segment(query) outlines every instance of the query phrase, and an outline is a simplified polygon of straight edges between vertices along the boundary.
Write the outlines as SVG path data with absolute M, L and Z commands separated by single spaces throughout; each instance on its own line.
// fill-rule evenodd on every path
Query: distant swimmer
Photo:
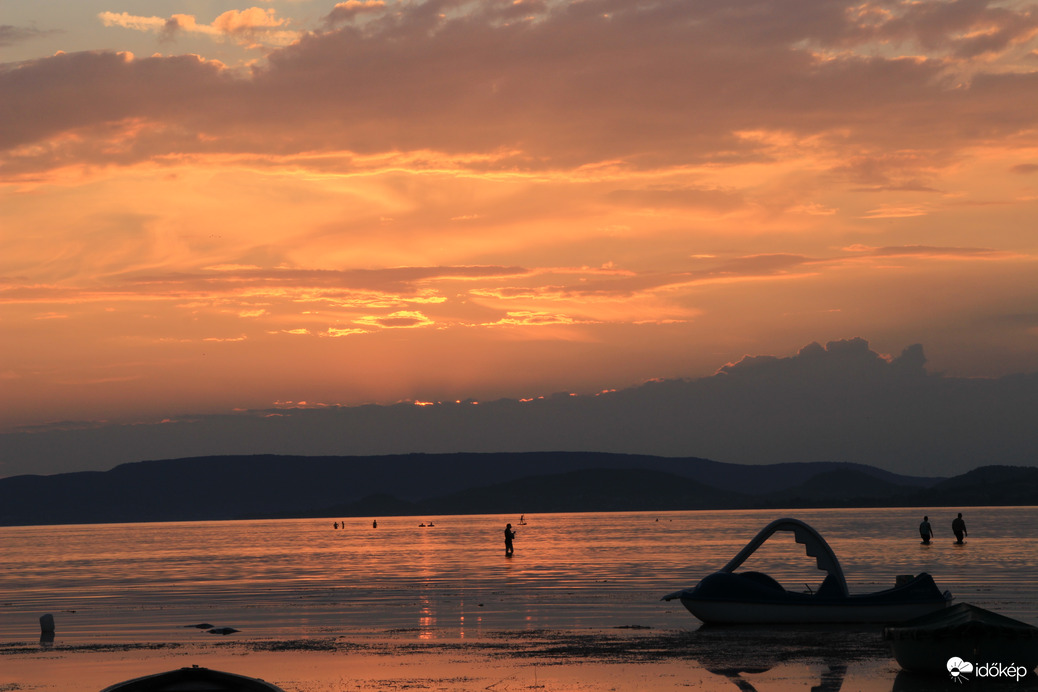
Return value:
M 509 522 L 504 530 L 505 555 L 510 557 L 513 553 L 513 541 L 516 535 L 512 528 L 512 526 Z
M 952 529 L 956 539 L 956 544 L 963 544 L 964 538 L 968 535 L 965 523 L 962 517 L 961 511 L 957 516 L 958 517 L 952 521 Z
M 923 544 L 929 544 L 932 537 L 934 536 L 932 528 L 928 520 L 928 516 L 924 516 L 923 520 L 919 526 L 919 531 Z
M 333 528 L 336 529 L 340 528 L 339 527 L 338 521 L 333 524 Z
M 377 520 L 373 520 L 372 526 L 373 528 L 377 528 Z

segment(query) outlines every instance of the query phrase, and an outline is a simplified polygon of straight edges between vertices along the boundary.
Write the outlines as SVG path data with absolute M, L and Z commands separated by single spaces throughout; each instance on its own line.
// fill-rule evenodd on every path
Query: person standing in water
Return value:
M 511 556 L 513 553 L 513 541 L 516 535 L 512 528 L 512 526 L 509 522 L 504 529 L 505 553 L 506 556 Z
M 964 538 L 968 535 L 965 523 L 962 517 L 961 511 L 957 516 L 958 517 L 952 521 L 952 529 L 956 539 L 956 544 L 963 544 Z
M 919 526 L 919 531 L 923 544 L 929 544 L 932 537 L 934 536 L 932 528 L 928 520 L 928 516 L 924 516 L 923 520 Z

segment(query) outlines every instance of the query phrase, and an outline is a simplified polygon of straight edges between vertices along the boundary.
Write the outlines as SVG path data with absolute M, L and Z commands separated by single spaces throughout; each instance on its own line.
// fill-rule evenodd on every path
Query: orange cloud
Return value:
M 365 25 L 304 35 L 290 32 L 291 40 L 246 76 L 203 74 L 174 57 L 136 60 L 129 67 L 106 63 L 99 54 L 77 54 L 22 64 L 18 80 L 0 79 L 0 88 L 20 100 L 19 121 L 36 122 L 36 137 L 5 126 L 9 140 L 27 144 L 59 133 L 44 127 L 50 110 L 66 114 L 64 131 L 143 116 L 158 123 L 167 136 L 132 147 L 134 159 L 201 151 L 269 153 L 431 151 L 452 155 L 513 151 L 496 169 L 548 170 L 614 162 L 629 168 L 765 160 L 773 145 L 738 135 L 749 131 L 778 132 L 850 155 L 876 150 L 917 150 L 919 158 L 944 159 L 951 143 L 980 142 L 983 123 L 996 123 L 1005 134 L 1030 132 L 1034 75 L 1023 71 L 1012 48 L 1030 41 L 1037 21 L 1026 12 L 986 6 L 923 2 L 863 25 L 855 16 L 818 2 L 804 5 L 796 23 L 786 23 L 772 13 L 750 12 L 736 22 L 724 13 L 697 5 L 664 3 L 652 9 L 635 4 L 603 14 L 536 5 L 534 22 L 505 22 L 500 5 L 474 6 L 459 14 L 425 15 L 421 5 L 403 8 Z M 170 23 L 196 32 L 282 41 L 285 21 L 266 9 L 230 10 L 208 25 L 182 15 L 167 19 L 104 12 L 103 22 L 151 31 L 165 30 Z M 973 62 L 974 74 L 958 88 L 948 88 L 948 61 L 906 59 L 897 47 L 929 50 Z M 821 63 L 798 45 L 858 50 Z M 732 48 L 754 36 L 753 60 Z M 346 3 L 332 11 L 381 9 L 368 3 Z M 59 92 L 60 79 L 75 80 L 78 90 Z M 738 201 L 737 189 L 728 200 L 714 189 L 713 203 Z M 47 103 L 62 92 L 79 103 Z M 16 84 L 24 80 L 37 88 L 20 92 Z M 898 112 L 898 127 L 890 127 L 890 112 Z M 525 3 L 506 11 L 529 13 Z M 583 88 L 569 88 L 577 73 Z
M 217 17 L 213 22 L 212 26 L 227 34 L 244 33 L 253 32 L 257 30 L 268 29 L 285 25 L 288 20 L 277 18 L 275 10 L 254 7 L 244 10 L 228 10 Z
M 1028 7 L 984 1 L 895 3 L 806 0 L 792 14 L 761 3 L 741 8 L 670 0 L 435 4 L 349 0 L 311 17 L 297 2 L 232 10 L 219 15 L 100 13 L 97 33 L 68 46 L 112 44 L 110 50 L 47 52 L 0 65 L 0 305 L 6 373 L 0 409 L 29 420 L 60 410 L 75 418 L 144 398 L 188 410 L 198 401 L 225 409 L 284 400 L 440 400 L 585 387 L 594 392 L 657 376 L 682 375 L 747 352 L 775 353 L 815 340 L 870 333 L 952 354 L 934 367 L 974 374 L 1038 366 L 1033 342 L 1034 222 L 1038 209 L 1038 75 L 1033 68 L 1036 16 Z M 76 412 L 61 382 L 99 382 Z M 21 50 L 46 37 L 0 29 Z M 369 363 L 363 375 L 342 376 L 343 361 Z M 264 374 L 235 401 L 250 371 Z
M 923 216 L 930 213 L 928 207 L 924 205 L 914 204 L 884 204 L 877 208 L 870 210 L 862 216 L 862 218 L 873 219 L 901 218 Z
M 482 326 L 535 326 L 558 325 L 569 325 L 588 322 L 576 320 L 569 316 L 562 314 L 555 314 L 544 312 L 523 311 L 507 312 L 506 316 L 497 321 Z
M 277 17 L 275 9 L 253 7 L 243 10 L 229 10 L 217 16 L 211 24 L 200 23 L 195 15 L 173 14 L 169 18 L 137 16 L 126 13 L 103 12 L 97 15 L 105 26 L 116 26 L 133 30 L 159 33 L 167 40 L 173 39 L 180 32 L 220 37 L 230 37 L 244 44 L 288 45 L 299 37 L 299 33 L 281 29 L 289 23 L 287 19 Z
M 418 311 L 396 311 L 384 316 L 364 316 L 357 319 L 355 323 L 386 328 L 411 328 L 428 326 L 436 323 Z
M 334 26 L 353 21 L 360 16 L 385 11 L 386 3 L 382 0 L 347 0 L 343 2 L 338 2 L 324 19 L 324 23 L 328 26 Z

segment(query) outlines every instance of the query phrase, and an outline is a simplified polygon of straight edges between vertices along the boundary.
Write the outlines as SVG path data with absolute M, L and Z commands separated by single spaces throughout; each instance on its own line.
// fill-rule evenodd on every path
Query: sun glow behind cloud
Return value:
M 304 400 L 348 403 L 530 396 L 558 390 L 598 391 L 655 377 L 702 374 L 745 353 L 782 353 L 808 342 L 863 334 L 879 345 L 924 342 L 937 368 L 978 376 L 1038 367 L 1034 223 L 1038 193 L 1036 10 L 1030 3 L 805 3 L 796 18 L 748 1 L 736 16 L 697 2 L 463 3 L 440 13 L 434 4 L 349 1 L 309 17 L 300 3 L 275 2 L 205 15 L 164 4 L 150 17 L 90 6 L 112 49 L 25 56 L 0 66 L 0 177 L 0 304 L 7 426 L 57 418 L 159 416 Z M 9 34 L 26 50 L 42 38 L 26 30 Z

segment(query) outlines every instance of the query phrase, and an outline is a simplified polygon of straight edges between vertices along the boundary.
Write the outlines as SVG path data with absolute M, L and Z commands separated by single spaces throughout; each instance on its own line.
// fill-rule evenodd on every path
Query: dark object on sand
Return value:
M 949 662 L 956 657 L 975 666 L 986 664 L 999 664 L 1004 668 L 1008 666 L 1022 666 L 1028 673 L 1038 665 L 1038 627 L 965 603 L 961 604 L 893 626 L 884 627 L 883 635 L 899 664 L 906 671 L 947 675 Z
M 285 692 L 280 688 L 262 680 L 195 666 L 158 674 L 141 677 L 107 687 L 100 692 L 172 692 L 189 690 L 193 692 Z
M 940 591 L 929 574 L 925 573 L 899 581 L 893 588 L 869 594 L 851 595 L 841 567 L 833 551 L 815 529 L 800 520 L 787 518 L 770 522 L 721 570 L 703 578 L 696 587 L 675 592 L 662 598 L 667 601 L 677 599 L 697 618 L 706 623 L 729 624 L 894 623 L 946 608 L 953 598 L 950 593 Z M 805 593 L 788 591 L 770 576 L 759 572 L 734 572 L 743 562 L 777 531 L 793 531 L 796 542 L 805 545 L 807 555 L 816 558 L 817 567 L 828 574 L 816 590 Z

